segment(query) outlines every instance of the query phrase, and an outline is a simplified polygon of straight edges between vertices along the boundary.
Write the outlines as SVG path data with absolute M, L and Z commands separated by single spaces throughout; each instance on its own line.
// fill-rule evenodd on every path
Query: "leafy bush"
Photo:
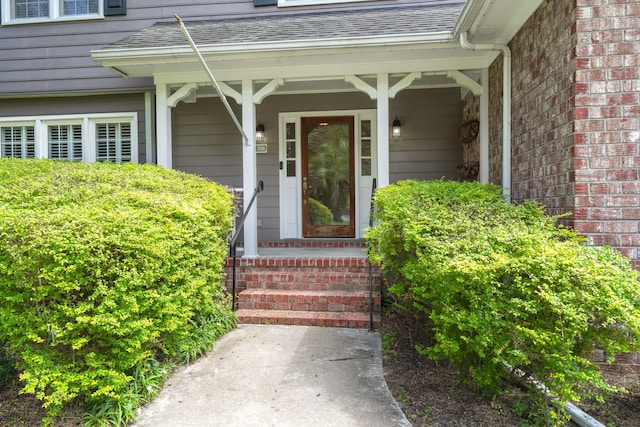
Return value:
M 0 297 L 4 303 L 0 307 L 0 337 L 20 359 L 25 393 L 37 392 L 51 416 L 72 399 L 80 398 L 93 404 L 104 399 L 122 399 L 138 368 L 150 358 L 165 359 L 201 353 L 203 343 L 194 342 L 203 330 L 212 335 L 206 325 L 214 319 L 220 334 L 234 325 L 234 319 L 222 281 L 223 267 L 232 220 L 231 195 L 226 189 L 197 177 L 148 165 L 85 164 L 53 161 L 0 159 Z
M 498 187 L 473 183 L 404 181 L 378 190 L 375 199 L 378 225 L 367 233 L 375 249 L 370 256 L 373 262 L 381 262 L 393 292 L 404 302 L 405 307 L 426 313 L 435 334 L 435 343 L 419 350 L 435 359 L 446 359 L 486 391 L 498 393 L 507 377 L 505 363 L 543 381 L 552 393 L 562 400 L 578 400 L 595 388 L 602 392 L 613 389 L 602 380 L 598 368 L 588 360 L 595 346 L 600 346 L 612 357 L 617 353 L 640 348 L 640 289 L 637 272 L 631 269 L 628 260 L 611 249 L 585 246 L 584 240 L 571 231 L 555 225 L 557 218 L 548 218 L 539 204 L 529 202 L 518 205 L 505 203 Z
M 8 354 L 5 346 L 0 343 L 0 391 L 8 384 L 14 381 L 17 371 L 15 366 L 16 362 L 15 359 Z
M 316 225 L 329 225 L 333 223 L 333 215 L 330 209 L 326 206 L 317 200 L 312 198 L 308 198 L 309 207 L 309 223 Z

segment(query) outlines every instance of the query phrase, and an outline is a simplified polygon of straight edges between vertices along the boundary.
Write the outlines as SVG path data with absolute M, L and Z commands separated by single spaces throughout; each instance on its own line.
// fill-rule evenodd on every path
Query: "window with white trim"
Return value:
M 103 8 L 104 0 L 0 0 L 2 7 L 2 24 L 36 23 L 41 22 L 70 20 L 101 19 L 104 17 Z
M 48 125 L 48 154 L 47 158 L 54 159 L 82 161 L 82 147 L 83 143 L 82 128 L 82 124 L 69 124 L 67 125 Z
M 88 162 L 105 161 L 118 163 L 125 162 L 138 162 L 137 113 L 121 113 L 119 114 L 105 114 L 8 118 L 0 118 L 0 157 L 31 158 L 42 158 Z
M 108 161 L 120 163 L 127 161 L 131 161 L 132 144 L 131 137 L 131 126 L 127 123 L 96 123 L 96 161 Z

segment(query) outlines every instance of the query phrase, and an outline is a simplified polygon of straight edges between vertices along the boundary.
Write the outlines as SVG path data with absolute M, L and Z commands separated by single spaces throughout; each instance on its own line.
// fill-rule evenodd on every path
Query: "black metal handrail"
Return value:
M 367 256 L 369 272 L 369 308 L 370 326 L 370 330 L 373 331 L 374 329 L 373 314 L 373 266 L 369 258 L 371 247 L 369 242 L 367 242 Z M 375 206 L 374 205 L 374 199 L 377 188 L 377 183 L 376 178 L 373 178 L 371 196 L 370 206 L 369 221 L 369 228 L 373 227 L 373 219 Z
M 242 231 L 247 215 L 259 193 L 263 191 L 264 187 L 263 181 L 261 179 L 255 189 L 248 205 L 244 210 L 244 212 L 240 220 L 230 241 L 229 252 L 232 259 L 232 311 L 235 311 L 236 307 L 236 266 L 237 244 L 237 240 L 241 231 Z

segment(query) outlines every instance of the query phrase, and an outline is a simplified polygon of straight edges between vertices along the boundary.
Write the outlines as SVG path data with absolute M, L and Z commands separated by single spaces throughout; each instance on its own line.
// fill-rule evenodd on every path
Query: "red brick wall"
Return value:
M 636 0 L 577 0 L 576 17 L 576 104 L 574 161 L 576 165 L 576 207 L 574 227 L 588 236 L 590 242 L 595 245 L 611 245 L 633 260 L 636 267 L 640 269 L 640 237 L 639 233 L 640 215 L 640 96 L 640 3 Z
M 575 44 L 573 3 L 565 0 L 552 0 L 543 3 L 511 42 L 512 56 L 512 196 L 514 200 L 532 199 L 542 201 L 547 207 L 550 214 L 560 214 L 574 210 L 573 112 L 575 59 L 573 53 Z
M 640 270 L 640 2 L 636 0 L 546 0 L 511 41 L 512 57 L 512 195 L 514 200 L 534 199 L 546 204 L 550 214 L 574 213 L 566 222 L 588 237 L 590 243 L 596 245 L 611 245 L 631 259 Z M 501 185 L 502 131 L 502 61 L 501 56 L 490 67 L 490 181 Z

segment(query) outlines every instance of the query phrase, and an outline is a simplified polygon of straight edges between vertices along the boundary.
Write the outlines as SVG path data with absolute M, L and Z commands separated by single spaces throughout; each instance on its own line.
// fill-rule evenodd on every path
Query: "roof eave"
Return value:
M 201 54 L 208 56 L 221 55 L 238 55 L 258 53 L 266 55 L 288 51 L 304 52 L 319 51 L 330 49 L 355 49 L 371 47 L 378 47 L 423 44 L 439 44 L 453 42 L 452 32 L 435 32 L 429 33 L 367 37 L 361 37 L 326 39 L 314 39 L 272 42 L 236 43 L 209 45 L 198 45 Z M 186 43 L 185 46 L 144 48 L 126 48 L 104 49 L 91 51 L 91 55 L 94 60 L 106 66 L 111 62 L 133 61 L 151 59 L 189 57 L 193 55 L 192 49 Z

